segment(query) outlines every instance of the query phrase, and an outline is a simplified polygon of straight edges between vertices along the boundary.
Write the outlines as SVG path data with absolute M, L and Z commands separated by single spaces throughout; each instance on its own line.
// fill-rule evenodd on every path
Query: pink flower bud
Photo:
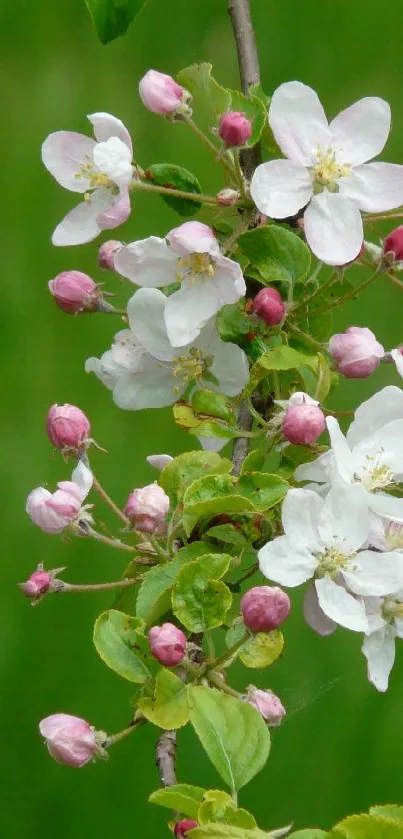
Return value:
M 246 701 L 255 707 L 267 722 L 269 726 L 274 727 L 279 726 L 287 712 L 279 699 L 272 691 L 261 690 L 252 685 L 248 689 L 246 697 Z
M 185 635 L 181 630 L 171 623 L 165 623 L 160 626 L 155 626 L 150 629 L 148 635 L 149 642 L 152 655 L 163 665 L 167 667 L 173 667 L 179 664 L 184 658 L 187 640 Z
M 199 826 L 199 824 L 197 821 L 190 819 L 184 819 L 174 825 L 174 834 L 177 839 L 187 839 L 188 831 Z
M 144 75 L 139 84 L 139 95 L 145 107 L 152 112 L 162 115 L 171 114 L 180 109 L 182 105 L 191 99 L 190 93 L 182 87 L 170 76 L 152 69 Z
M 219 127 L 219 135 L 227 146 L 243 146 L 251 136 L 252 132 L 252 125 L 243 112 L 236 112 L 230 111 L 221 116 Z
M 134 489 L 129 497 L 124 511 L 136 530 L 147 533 L 152 533 L 156 531 L 163 531 L 165 522 L 169 507 L 169 498 L 161 487 L 157 483 L 153 483 L 142 488 Z
M 219 249 L 218 242 L 212 229 L 203 223 L 196 221 L 189 221 L 170 231 L 166 238 L 173 252 L 181 256 L 186 256 L 192 253 L 217 253 Z
M 58 763 L 74 767 L 82 767 L 94 757 L 98 749 L 95 731 L 85 720 L 75 716 L 61 713 L 48 716 L 40 722 L 39 729 L 42 736 L 46 739 L 46 743 L 49 753 Z
M 36 488 L 29 494 L 26 504 L 26 511 L 33 522 L 41 528 L 44 532 L 51 533 L 60 533 L 79 516 L 81 508 L 82 496 L 78 487 L 75 483 L 68 481 L 58 482 L 59 489 L 52 494 L 46 489 L 42 487 Z
M 252 309 L 255 314 L 263 320 L 267 325 L 272 326 L 281 323 L 285 316 L 286 308 L 279 293 L 276 289 L 267 287 L 260 290 L 257 294 L 253 301 L 253 305 Z
M 59 405 L 55 404 L 49 410 L 46 421 L 46 430 L 49 438 L 56 448 L 63 450 L 77 451 L 87 441 L 90 431 L 90 424 L 85 414 L 77 407 L 69 404 Z
M 283 590 L 277 587 L 263 586 L 259 586 L 251 589 L 241 598 L 241 609 L 245 625 L 253 632 L 267 632 L 275 629 L 282 624 L 289 614 L 291 606 L 289 597 Z
M 98 252 L 98 262 L 101 268 L 107 269 L 114 272 L 114 256 L 117 250 L 118 250 L 123 246 L 121 241 L 115 240 L 108 240 L 101 245 Z
M 236 190 L 228 188 L 223 188 L 216 196 L 217 203 L 221 206 L 233 206 L 238 200 L 241 194 Z
M 394 262 L 398 262 L 403 261 L 403 225 L 396 228 L 385 237 L 383 244 L 383 255 L 385 256 L 391 254 Z
M 289 442 L 295 445 L 309 445 L 315 442 L 324 431 L 326 427 L 325 416 L 318 403 L 306 394 L 297 392 L 289 399 L 287 408 L 282 423 L 282 431 L 285 439 Z
M 87 275 L 79 271 L 66 271 L 59 274 L 52 280 L 48 281 L 48 287 L 55 300 L 58 307 L 66 313 L 75 314 L 95 310 L 100 299 L 101 295 L 95 282 Z
M 50 573 L 43 570 L 37 570 L 31 574 L 27 581 L 20 586 L 21 589 L 28 598 L 35 600 L 47 593 L 52 583 L 52 576 Z
M 336 362 L 337 370 L 348 378 L 366 378 L 378 367 L 385 352 L 383 346 L 377 341 L 373 332 L 367 328 L 353 326 L 346 329 L 345 333 L 337 333 L 331 337 L 328 347 L 329 352 Z

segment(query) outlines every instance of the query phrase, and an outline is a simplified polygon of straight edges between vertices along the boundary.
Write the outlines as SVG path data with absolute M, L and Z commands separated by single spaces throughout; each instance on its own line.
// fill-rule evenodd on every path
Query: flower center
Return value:
M 178 260 L 179 273 L 189 275 L 194 282 L 197 275 L 206 275 L 209 277 L 213 277 L 215 273 L 215 263 L 209 253 L 192 253 L 184 257 L 180 257 Z
M 172 371 L 172 375 L 186 385 L 191 381 L 197 381 L 204 377 L 213 360 L 209 357 L 204 358 L 200 349 L 192 347 L 187 355 L 174 358 L 172 362 L 173 367 Z M 179 393 L 183 389 L 178 386 L 173 386 L 174 393 Z
M 355 553 L 345 555 L 335 546 L 334 546 L 321 553 L 315 555 L 318 562 L 317 576 L 322 577 L 327 575 L 333 578 L 337 577 L 340 571 L 348 566 L 350 560 L 354 558 Z
M 391 550 L 403 548 L 403 525 L 397 522 L 390 521 L 385 530 L 385 540 L 388 546 Z
M 401 600 L 390 597 L 385 597 L 382 608 L 382 616 L 388 623 L 392 623 L 396 619 L 403 619 L 403 603 Z
M 366 455 L 361 474 L 354 474 L 355 481 L 360 483 L 369 491 L 383 488 L 393 483 L 394 474 L 387 464 L 381 462 L 381 452 L 376 455 Z
M 325 186 L 329 191 L 338 192 L 338 186 L 336 182 L 339 178 L 346 177 L 350 172 L 350 166 L 346 164 L 340 164 L 337 160 L 336 153 L 333 149 L 329 148 L 324 152 L 319 146 L 316 155 L 316 162 L 311 171 L 314 182 L 314 186 L 316 192 L 322 191 Z
M 94 165 L 89 155 L 85 155 L 85 162 L 81 162 L 79 170 L 75 174 L 75 179 L 84 179 L 89 181 L 89 188 L 93 189 L 101 187 L 105 187 L 110 188 L 115 186 L 108 176 L 103 173 L 97 168 Z

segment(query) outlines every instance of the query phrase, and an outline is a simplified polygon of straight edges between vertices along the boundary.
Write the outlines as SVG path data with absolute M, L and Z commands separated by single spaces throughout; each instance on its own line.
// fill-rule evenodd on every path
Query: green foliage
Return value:
M 232 462 L 216 453 L 200 451 L 194 451 L 192 452 L 185 452 L 166 465 L 162 471 L 159 479 L 159 483 L 166 493 L 170 496 L 172 508 L 175 508 L 181 500 L 186 489 L 192 482 L 204 475 L 214 475 L 225 474 L 231 471 L 233 467 Z
M 242 465 L 240 472 L 241 476 L 249 473 L 250 472 L 254 472 L 262 468 L 265 460 L 265 456 L 261 449 L 254 449 L 249 452 L 245 458 Z
M 225 792 L 218 790 L 210 790 L 205 793 L 204 800 L 199 809 L 197 816 L 197 821 L 202 825 L 217 822 L 222 822 L 242 828 L 249 829 L 254 829 L 256 826 L 256 822 L 252 814 L 241 808 L 236 807 L 231 797 Z
M 147 639 L 142 632 L 144 626 L 143 621 L 115 610 L 110 610 L 101 614 L 95 622 L 93 639 L 97 651 L 103 661 L 113 670 L 121 676 L 131 682 L 143 684 L 153 678 L 151 669 L 155 667 L 156 662 L 151 655 Z
M 138 703 L 138 707 L 143 714 L 149 721 L 162 728 L 168 730 L 180 728 L 188 722 L 189 717 L 187 695 L 187 687 L 181 679 L 168 669 L 164 668 L 157 675 L 155 685 L 154 696 L 141 698 Z
M 204 825 L 193 829 L 191 833 L 189 831 L 189 838 L 196 839 L 270 839 L 271 834 L 262 831 L 257 828 L 251 829 L 246 829 L 243 827 L 218 822 Z
M 198 416 L 214 417 L 219 418 L 233 425 L 236 424 L 231 402 L 226 396 L 210 389 L 196 389 L 192 395 L 191 400 L 191 404 L 194 411 Z
M 282 633 L 277 629 L 267 633 L 256 633 L 242 646 L 239 652 L 239 658 L 246 667 L 262 669 L 271 665 L 281 656 L 284 645 L 284 639 Z
M 198 815 L 199 807 L 203 800 L 206 791 L 202 788 L 184 784 L 176 784 L 176 785 L 158 790 L 151 794 L 149 798 L 150 802 L 160 805 L 178 812 L 188 817 L 196 820 Z
M 238 90 L 230 90 L 231 100 L 231 104 L 230 109 L 237 112 L 243 112 L 252 125 L 252 131 L 251 136 L 245 144 L 246 147 L 253 147 L 260 139 L 267 120 L 267 110 L 260 97 L 252 94 L 246 96 Z
M 324 839 L 329 835 L 324 831 L 317 828 L 306 828 L 308 829 L 299 830 L 289 835 L 286 839 Z
M 234 793 L 249 782 L 265 765 L 270 752 L 270 737 L 269 732 L 260 714 L 250 705 L 245 702 L 206 687 L 198 686 L 188 688 L 190 720 L 201 742 L 211 761 L 225 782 Z
M 396 820 L 376 815 L 362 814 L 350 816 L 338 823 L 328 834 L 328 839 L 402 839 L 402 830 L 401 823 Z
M 289 487 L 287 482 L 276 475 L 260 472 L 251 472 L 241 475 L 239 482 L 239 490 L 244 498 L 249 499 L 252 503 L 255 510 L 261 512 L 267 511 L 281 501 L 287 492 Z
M 218 313 L 216 319 L 216 325 L 222 340 L 238 344 L 244 349 L 250 346 L 251 341 L 247 338 L 252 326 L 252 321 L 244 311 L 238 304 L 226 304 Z
M 90 13 L 95 28 L 101 43 L 106 44 L 120 36 L 125 34 L 130 24 L 136 16 L 146 4 L 149 0 L 85 0 L 86 5 Z
M 371 807 L 369 811 L 370 815 L 377 815 L 381 816 L 398 821 L 399 822 L 403 822 L 403 805 L 397 805 L 392 804 L 388 805 L 379 805 Z
M 314 396 L 321 404 L 325 400 L 329 393 L 332 382 L 332 375 L 329 364 L 324 354 L 318 353 L 317 360 L 317 378 Z
M 226 421 L 219 418 L 196 414 L 191 404 L 181 401 L 174 404 L 173 409 L 173 414 L 176 424 L 183 428 L 192 435 L 207 437 L 214 437 L 222 439 L 232 439 L 239 436 L 239 432 L 234 415 L 231 418 L 231 425 Z
M 281 344 L 270 349 L 261 356 L 258 361 L 259 366 L 269 371 L 283 371 L 293 369 L 297 369 L 303 365 L 316 369 L 317 365 L 317 356 L 307 355 L 300 352 L 285 344 Z
M 303 282 L 308 275 L 311 262 L 310 251 L 303 241 L 295 234 L 283 227 L 272 224 L 270 225 L 256 228 L 241 235 L 238 240 L 238 245 L 254 267 L 258 269 L 262 283 L 267 284 L 275 282 L 283 282 L 292 287 L 295 283 Z
M 201 632 L 221 625 L 224 621 L 232 602 L 232 596 L 227 586 L 219 580 L 227 572 L 232 556 L 224 554 L 206 554 L 198 559 L 187 564 L 179 572 L 172 594 L 172 608 L 174 613 L 185 627 L 192 632 Z
M 150 568 L 145 575 L 139 590 L 136 605 L 136 615 L 144 621 L 149 626 L 157 622 L 161 616 L 165 614 L 171 606 L 170 592 L 177 576 L 184 563 L 188 562 L 188 556 L 180 551 L 170 562 Z M 203 550 L 206 551 L 206 546 L 203 542 Z
M 211 75 L 212 65 L 208 63 L 202 63 L 200 64 L 194 64 L 181 70 L 177 75 L 177 81 L 191 93 L 194 98 L 194 104 L 196 111 L 201 108 L 211 120 L 212 117 L 215 122 L 217 117 L 230 108 L 231 100 L 231 96 L 230 92 L 218 84 Z
M 153 184 L 164 187 L 192 193 L 201 193 L 202 191 L 198 179 L 189 171 L 183 167 L 172 164 L 163 163 L 150 165 L 145 172 L 145 178 Z M 181 216 L 185 217 L 194 215 L 199 210 L 201 206 L 199 202 L 179 197 L 178 198 L 170 195 L 161 194 L 161 198 L 173 209 Z

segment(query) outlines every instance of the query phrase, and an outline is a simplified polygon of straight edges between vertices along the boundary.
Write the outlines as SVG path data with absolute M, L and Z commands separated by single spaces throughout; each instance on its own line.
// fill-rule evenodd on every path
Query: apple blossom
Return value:
M 403 638 L 403 590 L 394 596 L 384 597 L 367 597 L 365 601 L 368 623 L 368 629 L 363 642 L 362 651 L 367 660 L 368 679 L 379 691 L 384 692 L 388 687 L 389 676 L 393 666 L 395 657 L 395 637 Z
M 280 626 L 288 616 L 291 608 L 290 600 L 287 594 L 278 587 L 264 586 L 258 586 L 252 588 L 245 593 L 241 600 L 241 609 L 245 625 L 253 632 L 268 632 Z
M 123 243 L 118 240 L 108 240 L 99 247 L 98 256 L 98 263 L 101 268 L 107 269 L 111 271 L 115 271 L 114 264 L 114 258 L 116 251 L 122 247 Z
M 96 310 L 101 297 L 101 293 L 96 284 L 89 276 L 79 271 L 66 271 L 60 273 L 53 279 L 48 282 L 48 287 L 58 307 L 66 313 L 75 314 Z
M 83 718 L 61 713 L 50 715 L 41 721 L 39 727 L 41 735 L 45 738 L 47 747 L 50 754 L 58 763 L 78 768 L 83 766 L 94 758 L 99 749 L 95 731 Z
M 168 337 L 172 347 L 183 347 L 196 339 L 203 327 L 225 304 L 237 302 L 245 293 L 246 288 L 241 268 L 238 263 L 220 254 L 218 242 L 210 228 L 200 222 L 190 221 L 173 230 L 163 239 L 153 236 L 122 247 L 115 255 L 114 263 L 116 271 L 139 287 L 157 288 L 180 282 L 180 289 L 168 297 L 164 315 Z
M 160 626 L 154 626 L 149 631 L 148 636 L 152 655 L 163 665 L 167 667 L 173 667 L 179 664 L 183 659 L 185 654 L 187 639 L 184 633 L 177 627 L 171 623 L 165 623 Z
M 399 347 L 392 350 L 390 354 L 391 357 L 395 363 L 397 373 L 403 378 L 403 347 Z
M 177 839 L 187 839 L 188 835 L 188 831 L 199 826 L 198 822 L 192 819 L 184 819 L 179 822 L 175 823 L 173 832 Z M 188 838 L 191 839 L 191 837 Z
M 285 315 L 286 309 L 285 305 L 279 293 L 276 289 L 267 287 L 260 290 L 253 300 L 252 311 L 259 317 L 269 326 L 277 325 L 283 321 Z
M 370 375 L 379 365 L 385 353 L 383 346 L 378 342 L 373 332 L 367 328 L 353 326 L 346 329 L 344 333 L 334 334 L 330 339 L 328 347 L 329 352 L 336 362 L 337 370 L 348 378 L 364 378 Z
M 252 197 L 258 209 L 269 217 L 283 219 L 295 215 L 305 207 L 304 230 L 309 247 L 319 259 L 330 265 L 344 265 L 358 256 L 363 240 L 363 227 L 360 211 L 379 213 L 398 207 L 403 203 L 403 166 L 381 162 L 366 163 L 381 152 L 389 134 L 391 118 L 389 103 L 375 96 L 362 99 L 343 111 L 329 124 L 317 95 L 311 88 L 297 81 L 281 84 L 274 93 L 269 108 L 269 122 L 275 138 L 286 159 L 272 160 L 258 166 L 253 175 L 250 188 Z
M 137 531 L 150 533 L 159 532 L 163 532 L 169 507 L 170 502 L 169 498 L 161 487 L 155 482 L 151 484 L 141 488 L 134 489 L 130 495 L 126 504 L 124 511 L 126 515 Z
M 231 147 L 243 146 L 250 138 L 252 133 L 252 127 L 251 123 L 243 112 L 239 112 L 229 111 L 221 116 L 218 131 L 219 135 L 224 142 L 226 146 Z
M 34 572 L 33 572 L 25 583 L 20 584 L 20 588 L 27 597 L 34 600 L 38 600 L 42 596 L 48 592 L 51 586 L 52 580 L 52 574 L 45 571 L 40 567 Z
M 254 706 L 267 722 L 270 727 L 276 727 L 280 725 L 283 719 L 286 714 L 286 710 L 282 704 L 280 699 L 271 691 L 258 689 L 254 685 L 250 685 L 246 694 L 245 701 Z
M 192 98 L 190 93 L 176 82 L 171 76 L 152 69 L 150 69 L 141 79 L 139 85 L 139 95 L 145 107 L 152 112 L 161 115 L 190 114 L 191 112 L 188 104 Z
M 217 389 L 230 396 L 234 396 L 241 392 L 248 380 L 249 370 L 246 356 L 238 346 L 221 340 L 212 322 L 206 325 L 195 342 L 178 350 L 170 344 L 166 329 L 165 309 L 169 300 L 162 292 L 154 288 L 141 288 L 129 300 L 127 310 L 131 329 L 117 334 L 114 346 L 99 359 L 91 358 L 86 361 L 86 371 L 95 373 L 106 386 L 112 390 L 115 403 L 126 411 L 167 406 L 178 400 L 191 383 Z
M 71 481 L 62 481 L 57 484 L 58 488 L 53 494 L 43 487 L 36 488 L 29 494 L 26 504 L 26 511 L 34 524 L 38 525 L 45 533 L 60 533 L 71 524 L 80 520 L 91 521 L 91 517 L 86 508 L 82 503 L 90 491 L 93 480 L 91 471 L 80 461 L 72 473 Z
M 49 409 L 46 420 L 46 430 L 49 438 L 55 447 L 63 451 L 77 451 L 87 442 L 90 432 L 90 422 L 82 410 L 76 406 L 67 404 L 61 405 L 55 404 Z
M 285 439 L 290 443 L 297 445 L 310 445 L 316 442 L 326 428 L 326 423 L 325 416 L 317 401 L 305 394 L 297 392 L 289 399 L 287 408 L 282 423 L 282 431 Z
M 340 482 L 333 486 L 325 499 L 309 489 L 290 489 L 284 501 L 282 511 L 282 520 L 285 535 L 276 538 L 261 548 L 258 554 L 260 569 L 265 576 L 281 585 L 293 587 L 300 585 L 313 577 L 319 605 L 326 616 L 336 623 L 355 631 L 367 631 L 367 620 L 361 596 L 382 596 L 397 593 L 403 586 L 403 552 L 384 552 L 380 561 L 378 552 L 366 549 L 370 524 L 367 497 L 362 486 L 345 484 Z
M 95 113 L 87 116 L 93 126 L 96 140 L 74 132 L 60 131 L 50 134 L 42 144 L 42 160 L 47 169 L 60 184 L 67 189 L 84 195 L 84 201 L 71 211 L 56 228 L 52 237 L 53 245 L 60 246 L 83 244 L 92 240 L 104 229 L 114 228 L 125 221 L 130 213 L 130 202 L 128 188 L 134 172 L 132 164 L 133 150 L 129 133 L 121 121 L 108 113 Z
M 403 267 L 403 224 L 393 230 L 384 238 L 382 251 L 384 259 L 389 263 L 397 263 L 397 267 Z
M 240 193 L 236 190 L 229 188 L 223 188 L 216 196 L 217 203 L 221 206 L 234 206 L 240 198 Z

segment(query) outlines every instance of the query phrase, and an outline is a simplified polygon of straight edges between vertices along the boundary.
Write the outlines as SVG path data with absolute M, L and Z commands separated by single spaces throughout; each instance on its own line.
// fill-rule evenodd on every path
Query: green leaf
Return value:
M 173 406 L 173 413 L 176 424 L 183 428 L 189 433 L 198 437 L 215 437 L 228 440 L 240 435 L 236 422 L 235 416 L 231 413 L 231 425 L 226 421 L 216 417 L 214 418 L 196 414 L 190 404 L 182 400 L 177 402 Z
M 246 96 L 238 90 L 230 90 L 231 98 L 231 110 L 237 112 L 243 112 L 252 125 L 252 131 L 251 136 L 245 144 L 246 147 L 252 147 L 259 141 L 267 120 L 267 108 L 258 96 L 250 95 Z
M 246 475 L 242 475 L 239 481 L 239 491 L 242 495 L 250 500 L 257 511 L 263 512 L 274 506 L 281 501 L 289 489 L 289 485 L 284 479 L 272 474 L 257 472 L 251 472 Z
M 283 344 L 274 347 L 263 354 L 258 361 L 258 365 L 269 371 L 275 371 L 296 369 L 303 365 L 310 367 L 316 371 L 318 355 L 307 355 L 300 352 L 287 345 Z
M 172 508 L 176 507 L 187 487 L 198 478 L 205 475 L 225 474 L 231 471 L 233 467 L 232 462 L 216 453 L 200 451 L 184 452 L 165 466 L 160 475 L 159 484 L 170 497 L 172 504 Z
M 158 726 L 166 730 L 177 729 L 185 725 L 189 719 L 189 715 L 187 695 L 187 687 L 181 679 L 168 669 L 164 668 L 157 674 L 154 695 L 152 698 L 146 697 L 140 699 L 138 703 L 139 709 L 148 720 Z
M 362 814 L 349 816 L 336 825 L 328 834 L 328 839 L 402 839 L 402 830 L 401 823 L 393 819 L 385 818 L 381 816 Z
M 211 75 L 212 65 L 208 63 L 202 63 L 200 64 L 194 64 L 181 70 L 177 75 L 178 82 L 190 92 L 194 99 L 194 106 L 196 111 L 200 108 L 205 112 L 210 121 L 212 115 L 215 119 L 230 108 L 231 100 L 230 92 L 218 84 Z
M 216 525 L 208 529 L 205 535 L 212 539 L 216 539 L 225 543 L 232 545 L 239 550 L 243 549 L 245 545 L 245 538 L 243 534 L 234 524 L 229 523 L 227 524 L 222 524 Z
M 197 820 L 198 812 L 206 791 L 202 788 L 184 784 L 178 784 L 173 786 L 158 790 L 152 793 L 149 797 L 149 801 L 175 811 L 175 810 L 188 817 Z
M 317 378 L 315 391 L 313 397 L 321 403 L 325 400 L 329 393 L 332 381 L 332 374 L 329 365 L 325 356 L 318 352 L 317 359 L 318 360 L 317 367 Z
M 265 765 L 270 751 L 270 737 L 269 732 L 260 714 L 250 705 L 240 700 L 203 686 L 188 687 L 190 720 L 209 758 L 225 782 L 234 793 L 249 782 Z
M 290 285 L 304 280 L 310 271 L 311 258 L 309 250 L 305 243 L 297 236 L 283 227 L 272 225 L 256 228 L 241 235 L 238 239 L 238 244 L 253 266 L 257 267 L 262 278 L 266 283 L 279 282 L 285 282 Z
M 299 830 L 287 836 L 287 839 L 325 839 L 328 835 L 328 833 L 320 829 L 316 828 L 309 828 L 305 829 Z
M 201 825 L 210 823 L 220 821 L 242 828 L 248 829 L 252 829 L 256 828 L 256 822 L 252 814 L 241 808 L 236 808 L 232 799 L 227 793 L 219 790 L 210 790 L 205 793 L 204 800 L 199 809 L 197 816 L 197 820 Z
M 192 829 L 191 834 L 189 831 L 189 838 L 196 839 L 270 839 L 272 834 L 261 831 L 257 828 L 249 830 L 241 827 L 220 822 L 205 824 L 197 828 Z
M 369 811 L 370 815 L 378 815 L 401 822 L 403 822 L 403 805 L 398 805 L 391 804 L 387 805 L 379 805 L 371 807 Z
M 95 622 L 94 631 L 94 643 L 97 651 L 103 661 L 113 670 L 121 676 L 131 682 L 142 684 L 153 677 L 149 667 L 155 667 L 155 662 L 150 653 L 148 643 L 141 630 L 144 625 L 140 619 L 131 617 L 121 612 L 114 610 L 110 610 L 101 614 Z
M 142 619 L 148 626 L 156 623 L 160 617 L 170 610 L 171 606 L 170 591 L 180 570 L 184 563 L 188 562 L 188 557 L 178 552 L 174 559 L 168 563 L 151 568 L 145 575 L 139 590 L 136 605 L 136 611 L 137 617 Z M 206 551 L 206 545 L 203 543 L 203 550 Z
M 221 625 L 224 621 L 227 613 L 232 603 L 232 595 L 228 588 L 220 579 L 226 572 L 232 559 L 230 555 L 222 554 L 207 554 L 198 559 L 185 565 L 179 573 L 172 594 L 172 608 L 174 613 L 185 627 L 192 632 L 201 632 Z
M 235 424 L 235 419 L 230 400 L 222 394 L 208 389 L 197 389 L 192 396 L 191 401 L 192 408 L 197 415 L 202 415 L 216 417 L 223 419 L 231 424 Z
M 106 44 L 118 37 L 125 34 L 131 22 L 146 4 L 149 0 L 84 0 L 88 9 L 98 36 L 103 44 Z
M 239 344 L 244 349 L 250 346 L 250 331 L 254 329 L 254 325 L 251 320 L 245 312 L 239 308 L 238 304 L 226 304 L 219 312 L 216 320 L 216 324 L 219 334 L 223 341 Z
M 265 460 L 265 456 L 263 452 L 259 449 L 255 449 L 250 451 L 244 460 L 241 468 L 240 475 L 245 475 L 246 473 L 253 472 L 261 469 L 263 465 Z
M 238 491 L 236 478 L 228 475 L 210 475 L 194 481 L 185 492 L 183 500 L 183 522 L 186 533 L 190 535 L 199 518 L 205 516 L 212 517 L 222 513 L 241 513 L 254 510 L 254 505 L 248 498 L 244 498 Z
M 265 92 L 262 87 L 260 83 L 257 83 L 249 86 L 249 95 L 259 98 L 266 108 L 267 108 L 270 102 L 270 98 Z
M 154 164 L 147 168 L 145 175 L 146 180 L 156 185 L 192 193 L 201 193 L 202 191 L 199 181 L 192 173 L 183 167 L 173 164 L 161 163 L 163 164 Z M 161 198 L 173 209 L 180 215 L 184 217 L 194 215 L 200 208 L 200 202 L 173 196 L 161 194 Z
M 270 666 L 279 658 L 282 653 L 284 645 L 284 639 L 282 633 L 277 629 L 267 633 L 256 633 L 242 646 L 239 652 L 239 657 L 245 666 L 251 668 L 264 668 Z

